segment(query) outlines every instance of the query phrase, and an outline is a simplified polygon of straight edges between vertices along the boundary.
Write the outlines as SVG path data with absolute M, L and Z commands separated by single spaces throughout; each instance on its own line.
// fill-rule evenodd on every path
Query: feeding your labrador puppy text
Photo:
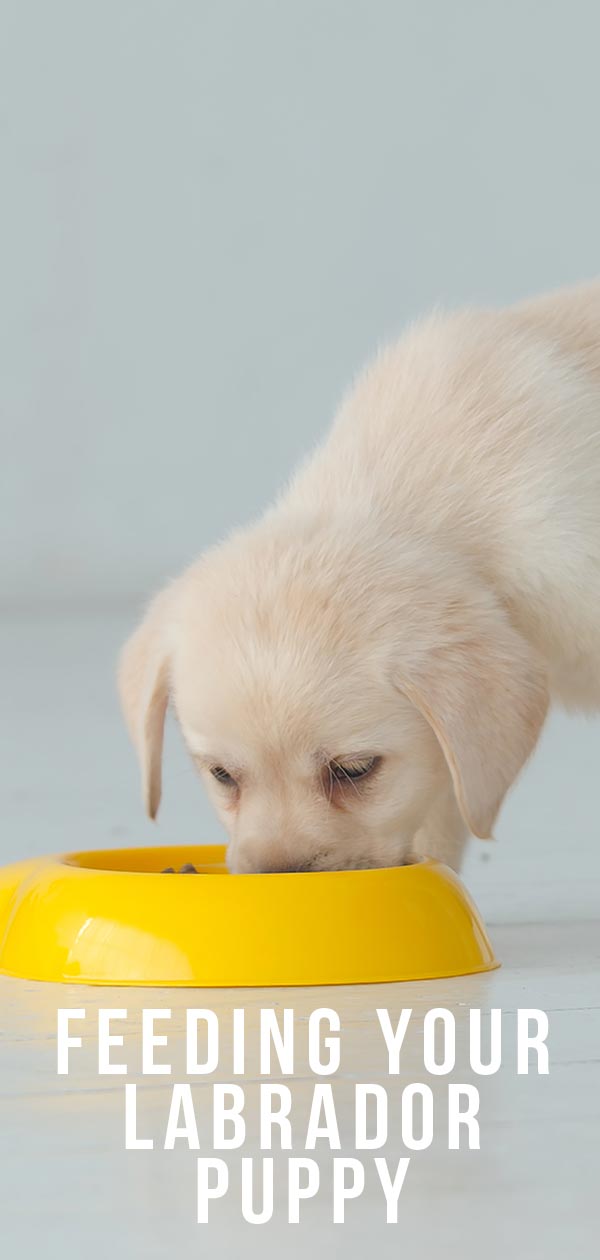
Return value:
M 103 1008 L 88 1017 L 85 1008 L 60 1008 L 57 1013 L 57 1074 L 76 1073 L 78 1055 L 95 1053 L 99 1075 L 181 1077 L 171 1088 L 164 1108 L 149 1107 L 135 1080 L 124 1083 L 125 1146 L 130 1151 L 172 1150 L 181 1147 L 197 1152 L 196 1190 L 198 1223 L 206 1223 L 218 1209 L 218 1201 L 238 1196 L 242 1215 L 249 1223 L 262 1224 L 272 1219 L 275 1201 L 285 1198 L 289 1223 L 301 1220 L 304 1201 L 328 1194 L 335 1224 L 351 1218 L 346 1205 L 376 1184 L 387 1223 L 397 1223 L 400 1199 L 413 1155 L 439 1141 L 449 1151 L 480 1150 L 480 1089 L 466 1076 L 493 1076 L 503 1064 L 520 1074 L 549 1074 L 548 1017 L 543 1010 L 520 1008 L 515 1012 L 470 1010 L 467 1044 L 457 1047 L 454 1014 L 441 1006 L 427 1011 L 422 1020 L 406 1007 L 395 1013 L 380 1007 L 373 1014 L 380 1035 L 382 1076 L 390 1077 L 390 1085 L 357 1081 L 344 1064 L 344 1034 L 338 1012 L 325 1006 L 299 1018 L 288 1008 L 232 1009 L 225 1018 L 208 1008 L 187 1008 L 182 1030 L 180 1011 L 176 1028 L 169 1008 L 146 1008 L 130 1016 L 126 1008 Z M 259 1131 L 261 1151 L 290 1152 L 288 1159 L 237 1157 L 250 1133 Z M 271 1080 L 228 1080 L 245 1074 L 248 1049 L 258 1050 L 259 1075 Z M 433 1077 L 432 1083 L 407 1079 L 414 1070 L 416 1049 L 419 1074 Z M 287 1084 L 284 1079 L 302 1070 L 316 1077 L 311 1089 L 304 1075 Z M 128 1062 L 128 1046 L 136 1046 L 136 1062 Z M 388 1142 L 393 1153 L 389 1158 L 383 1153 Z M 410 1070 L 405 1053 L 410 1041 Z M 348 1126 L 348 1093 L 352 1120 Z M 343 1117 L 338 1103 L 344 1095 Z

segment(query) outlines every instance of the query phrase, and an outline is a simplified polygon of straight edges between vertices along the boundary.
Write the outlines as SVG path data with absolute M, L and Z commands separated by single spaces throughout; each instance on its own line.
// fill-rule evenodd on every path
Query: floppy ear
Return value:
M 167 637 L 167 616 L 172 594 L 170 588 L 155 599 L 143 621 L 124 646 L 119 662 L 118 679 L 120 697 L 129 732 L 139 757 L 142 774 L 143 796 L 146 811 L 153 820 L 156 816 L 161 799 L 162 758 L 164 725 L 169 695 L 169 651 Z
M 545 674 L 527 643 L 508 623 L 501 620 L 481 633 L 476 631 L 448 639 L 425 652 L 417 667 L 410 669 L 410 678 L 395 680 L 398 687 L 421 712 L 431 726 L 440 744 L 450 771 L 458 804 L 466 824 L 474 835 L 484 839 L 489 838 L 503 798 L 535 746 L 547 712 L 548 696 Z

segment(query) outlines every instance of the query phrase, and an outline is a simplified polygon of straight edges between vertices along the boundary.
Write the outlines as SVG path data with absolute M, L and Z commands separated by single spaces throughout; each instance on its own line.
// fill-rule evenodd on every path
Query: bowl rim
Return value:
M 193 845 L 155 845 L 131 846 L 89 850 L 77 850 L 37 859 L 45 865 L 52 863 L 86 874 L 144 877 L 166 874 L 164 869 L 149 869 L 132 866 L 113 865 L 107 860 L 98 863 L 98 859 L 136 857 L 149 857 L 158 864 L 178 855 L 176 860 L 198 858 L 202 852 L 215 855 L 213 860 L 200 860 L 199 874 L 206 878 L 221 878 L 225 874 L 234 879 L 255 880 L 264 878 L 289 880 L 298 877 L 326 878 L 339 877 L 368 877 L 399 874 L 429 867 L 451 869 L 436 858 L 421 857 L 409 862 L 388 866 L 380 866 L 313 871 L 278 871 L 231 873 L 226 864 L 227 845 L 222 844 Z

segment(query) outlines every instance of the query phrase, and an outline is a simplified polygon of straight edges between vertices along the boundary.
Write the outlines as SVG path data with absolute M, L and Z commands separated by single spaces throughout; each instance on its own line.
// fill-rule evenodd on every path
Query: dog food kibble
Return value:
M 196 868 L 190 863 L 185 863 L 187 864 L 182 865 L 177 873 L 184 874 L 197 874 L 198 872 Z M 169 867 L 163 869 L 161 873 L 176 873 L 174 867 Z

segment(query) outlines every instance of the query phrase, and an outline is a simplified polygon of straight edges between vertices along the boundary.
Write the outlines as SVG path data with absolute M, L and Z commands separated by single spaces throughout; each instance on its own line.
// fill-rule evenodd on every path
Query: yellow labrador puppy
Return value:
M 169 702 L 230 837 L 229 860 L 233 871 L 322 870 L 400 864 L 429 853 L 458 866 L 467 833 L 489 838 L 501 802 L 536 744 L 551 700 L 573 708 L 600 708 L 600 282 L 498 312 L 473 310 L 434 315 L 414 325 L 398 343 L 381 351 L 345 398 L 329 436 L 262 519 L 210 551 L 158 596 L 121 655 L 120 688 L 126 718 L 141 761 L 146 807 L 154 818 L 160 801 L 163 724 Z

